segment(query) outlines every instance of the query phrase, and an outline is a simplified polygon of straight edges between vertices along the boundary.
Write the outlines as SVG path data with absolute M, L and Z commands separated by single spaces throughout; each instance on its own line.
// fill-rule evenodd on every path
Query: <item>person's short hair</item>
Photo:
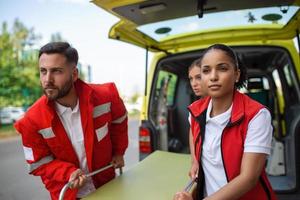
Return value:
M 52 54 L 57 53 L 65 56 L 68 63 L 71 63 L 76 65 L 77 67 L 78 59 L 78 53 L 76 49 L 70 46 L 70 44 L 66 42 L 50 42 L 43 46 L 39 51 L 39 58 L 43 53 L 48 54 Z
M 201 66 L 202 56 L 192 62 L 192 64 L 188 67 L 188 71 L 190 71 L 193 67 L 197 67 L 201 68 Z

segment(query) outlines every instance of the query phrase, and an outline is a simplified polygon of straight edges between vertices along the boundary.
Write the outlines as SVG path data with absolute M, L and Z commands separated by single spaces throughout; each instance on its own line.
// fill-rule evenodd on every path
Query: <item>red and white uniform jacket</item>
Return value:
M 27 112 L 24 117 L 15 124 L 15 128 L 22 136 L 23 147 L 30 174 L 37 176 L 41 176 L 43 182 L 50 193 L 52 199 L 57 199 L 62 188 L 67 182 L 72 172 L 79 168 L 79 161 L 65 130 L 55 109 L 54 102 L 50 101 L 43 95 Z M 79 105 L 84 138 L 84 144 L 86 153 L 88 169 L 91 172 L 107 165 L 111 162 L 113 155 L 124 155 L 126 149 L 128 145 L 128 139 L 127 114 L 125 106 L 119 96 L 117 89 L 113 83 L 101 84 L 87 84 L 80 80 L 76 80 L 75 85 L 76 90 L 79 100 Z M 115 174 L 114 169 L 111 168 L 92 177 L 94 185 L 97 188 L 114 178 Z M 77 189 L 72 190 L 70 189 L 66 192 L 65 199 L 76 199 Z
M 227 182 L 229 182 L 240 174 L 241 163 L 244 150 L 244 143 L 246 136 L 249 122 L 259 111 L 263 106 L 247 96 L 236 91 L 234 95 L 231 117 L 229 122 L 223 131 L 221 139 L 221 151 Z M 191 128 L 194 140 L 195 150 L 195 155 L 199 162 L 199 169 L 197 190 L 200 197 L 203 196 L 204 179 L 203 178 L 203 171 L 201 167 L 201 159 L 202 145 L 205 138 L 206 111 L 211 97 L 206 97 L 191 104 L 188 108 L 192 116 L 191 121 Z M 255 187 L 241 197 L 240 200 L 273 200 L 277 199 L 268 180 L 264 168 Z

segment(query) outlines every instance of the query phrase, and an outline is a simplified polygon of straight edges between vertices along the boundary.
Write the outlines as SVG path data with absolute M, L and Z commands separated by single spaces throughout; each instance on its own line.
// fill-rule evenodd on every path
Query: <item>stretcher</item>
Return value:
M 192 182 L 189 180 L 188 173 L 190 166 L 190 155 L 173 153 L 160 151 L 156 151 L 135 166 L 101 187 L 83 199 L 84 200 L 117 200 L 155 200 L 171 200 L 176 192 L 185 190 L 191 188 Z

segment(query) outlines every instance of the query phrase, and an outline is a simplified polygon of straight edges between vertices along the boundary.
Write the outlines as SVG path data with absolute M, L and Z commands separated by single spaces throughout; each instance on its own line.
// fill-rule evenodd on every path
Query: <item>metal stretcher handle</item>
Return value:
M 113 166 L 114 165 L 110 164 L 104 167 L 94 171 L 85 175 L 88 177 L 90 177 L 107 169 L 113 167 Z M 59 195 L 59 200 L 63 200 L 64 198 L 65 193 L 69 188 L 71 184 L 71 182 L 67 182 L 69 183 L 65 184 L 61 191 Z M 120 174 L 123 174 L 121 173 L 122 171 L 121 169 L 123 168 L 120 168 Z
M 193 178 L 192 180 L 191 178 L 184 189 L 185 192 L 189 192 L 192 187 L 194 184 L 195 183 L 197 182 L 197 178 Z

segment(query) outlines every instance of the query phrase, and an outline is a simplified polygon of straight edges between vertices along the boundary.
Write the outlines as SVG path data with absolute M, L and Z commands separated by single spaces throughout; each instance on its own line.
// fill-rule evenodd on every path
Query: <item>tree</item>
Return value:
M 0 108 L 11 105 L 12 106 L 29 106 L 41 95 L 41 91 L 39 83 L 39 74 L 36 66 L 37 64 L 38 55 L 37 50 L 33 49 L 32 47 L 41 37 L 35 34 L 33 28 L 29 29 L 21 22 L 17 18 L 14 23 L 11 32 L 8 28 L 6 21 L 2 25 L 0 35 Z
M 62 37 L 60 32 L 56 32 L 56 33 L 51 34 L 51 37 L 50 42 L 59 42 L 66 41 L 66 40 L 62 38 L 64 37 Z

